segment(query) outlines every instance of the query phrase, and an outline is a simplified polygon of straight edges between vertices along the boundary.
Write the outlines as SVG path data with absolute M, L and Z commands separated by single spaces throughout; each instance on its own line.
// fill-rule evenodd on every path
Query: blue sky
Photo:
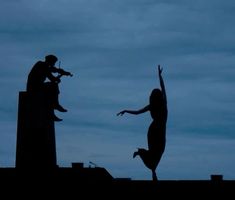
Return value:
M 105 167 L 114 177 L 129 177 L 136 180 L 141 179 L 151 179 L 151 173 L 143 164 L 139 158 L 132 159 L 132 155 L 137 147 L 147 147 L 147 130 L 151 120 L 149 113 L 136 116 L 132 115 L 115 116 L 122 109 L 138 109 L 148 104 L 148 97 L 152 89 L 159 86 L 159 81 L 157 75 L 157 65 L 161 64 L 167 92 L 169 114 L 167 126 L 167 142 L 166 149 L 157 170 L 159 179 L 168 180 L 209 179 L 211 174 L 223 174 L 225 179 L 235 179 L 235 94 L 234 90 L 235 82 L 235 28 L 234 24 L 235 16 L 235 3 L 231 0 L 199 0 L 195 1 L 181 0 L 177 1 L 165 0 L 58 0 L 54 1 L 50 0 L 2 0 L 0 10 L 0 64 L 1 68 L 0 81 L 1 86 L 0 111 L 0 167 L 14 166 L 15 162 L 18 92 L 25 91 L 27 76 L 33 64 L 39 60 L 44 60 L 44 56 L 48 54 L 55 54 L 61 62 L 61 67 L 73 73 L 74 77 L 63 77 L 60 86 L 60 101 L 63 106 L 68 109 L 68 113 L 56 113 L 63 121 L 56 124 L 57 159 L 59 166 L 71 166 L 71 162 L 83 162 L 86 167 L 90 161 L 101 167 Z

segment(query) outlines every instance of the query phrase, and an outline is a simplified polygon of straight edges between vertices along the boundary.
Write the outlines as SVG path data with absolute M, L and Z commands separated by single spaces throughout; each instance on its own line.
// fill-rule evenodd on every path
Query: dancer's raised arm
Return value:
M 135 115 L 143 113 L 149 111 L 149 105 L 145 106 L 145 107 L 138 110 L 124 110 L 118 113 L 117 112 L 117 116 L 121 115 L 121 117 L 124 113 L 135 114 Z
M 165 87 L 164 82 L 162 76 L 163 67 L 162 69 L 159 64 L 158 66 L 158 72 L 160 83 L 161 88 L 163 96 L 163 98 L 166 104 L 167 104 L 167 99 Z

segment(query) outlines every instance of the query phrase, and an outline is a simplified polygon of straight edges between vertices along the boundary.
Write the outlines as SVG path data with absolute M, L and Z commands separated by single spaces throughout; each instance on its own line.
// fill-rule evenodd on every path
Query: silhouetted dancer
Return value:
M 149 104 L 143 108 L 138 110 L 123 110 L 116 115 L 123 115 L 124 113 L 135 114 L 135 115 L 143 113 L 150 111 L 151 116 L 153 120 L 149 127 L 147 136 L 148 144 L 148 150 L 142 148 L 138 148 L 138 151 L 134 152 L 133 157 L 134 159 L 138 154 L 146 166 L 152 171 L 152 178 L 155 182 L 157 180 L 156 169 L 159 163 L 163 153 L 165 149 L 166 139 L 166 125 L 168 112 L 167 109 L 167 100 L 165 88 L 164 83 L 162 76 L 162 68 L 158 64 L 158 72 L 160 83 L 161 89 L 153 89 L 149 98 Z
M 55 67 L 55 64 L 58 60 L 56 56 L 52 55 L 48 55 L 45 57 L 45 61 L 38 61 L 33 67 L 30 72 L 28 76 L 27 85 L 27 91 L 31 94 L 39 92 L 41 92 L 45 93 L 48 98 L 48 102 L 49 106 L 53 109 L 55 109 L 61 112 L 67 112 L 67 110 L 60 105 L 58 100 L 59 90 L 58 84 L 60 83 L 60 79 L 62 75 L 68 76 L 72 76 L 72 74 L 60 68 Z M 53 111 L 53 115 L 52 117 L 54 121 L 62 121 L 62 119 L 58 118 Z M 58 75 L 59 76 L 54 76 L 53 73 L 57 73 Z M 47 78 L 50 81 L 46 81 Z

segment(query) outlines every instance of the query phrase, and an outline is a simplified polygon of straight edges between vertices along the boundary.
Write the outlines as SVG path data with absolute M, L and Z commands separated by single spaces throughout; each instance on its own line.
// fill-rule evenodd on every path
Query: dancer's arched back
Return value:
M 124 113 L 135 114 L 135 115 L 143 113 L 149 111 L 153 120 L 152 121 L 149 127 L 147 136 L 148 144 L 148 149 L 138 148 L 138 151 L 134 152 L 133 157 L 134 159 L 138 154 L 146 166 L 152 171 L 152 176 L 153 180 L 157 180 L 156 169 L 164 152 L 165 148 L 166 140 L 166 127 L 168 111 L 167 108 L 167 99 L 164 82 L 162 76 L 162 68 L 158 64 L 158 73 L 160 84 L 161 89 L 156 88 L 152 90 L 149 99 L 149 104 L 143 108 L 136 110 L 123 110 L 116 115 L 123 115 Z

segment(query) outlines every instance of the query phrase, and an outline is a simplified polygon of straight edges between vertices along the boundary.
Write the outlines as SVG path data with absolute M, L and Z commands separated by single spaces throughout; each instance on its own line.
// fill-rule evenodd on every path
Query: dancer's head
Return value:
M 162 92 L 160 89 L 156 88 L 154 89 L 153 89 L 150 95 L 150 104 L 152 103 L 156 104 L 154 103 L 161 103 L 163 99 Z

